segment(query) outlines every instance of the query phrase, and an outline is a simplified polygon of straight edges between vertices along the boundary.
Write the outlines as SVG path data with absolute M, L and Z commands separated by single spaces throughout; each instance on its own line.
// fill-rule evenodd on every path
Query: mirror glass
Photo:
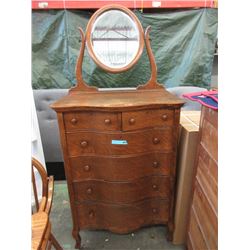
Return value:
M 101 63 L 110 68 L 118 69 L 125 67 L 131 63 L 135 58 L 138 52 L 140 44 L 140 37 L 138 28 L 136 24 L 131 17 L 124 12 L 120 10 L 113 9 L 105 12 L 98 16 L 93 25 L 91 31 L 91 43 L 93 51 L 96 57 Z

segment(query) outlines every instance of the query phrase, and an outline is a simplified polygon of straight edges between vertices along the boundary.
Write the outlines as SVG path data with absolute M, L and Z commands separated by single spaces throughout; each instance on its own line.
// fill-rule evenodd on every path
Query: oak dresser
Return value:
M 156 224 L 169 224 L 170 235 L 173 230 L 173 216 L 176 151 L 181 101 L 164 90 L 157 91 L 140 90 L 136 91 L 82 93 L 72 93 L 52 105 L 57 112 L 61 141 L 64 157 L 64 164 L 68 187 L 74 228 L 74 237 L 78 239 L 78 229 L 106 229 L 119 233 L 127 233 L 145 225 Z
M 151 68 L 151 77 L 147 83 L 131 90 L 104 91 L 89 85 L 82 79 L 82 64 L 85 45 L 85 38 L 82 30 L 80 29 L 82 40 L 81 48 L 76 67 L 76 75 L 77 85 L 70 90 L 68 95 L 59 100 L 51 106 L 57 113 L 64 159 L 64 164 L 69 193 L 73 224 L 72 234 L 76 241 L 76 248 L 80 248 L 81 242 L 78 230 L 85 229 L 105 229 L 117 233 L 129 233 L 145 225 L 164 224 L 168 226 L 168 238 L 171 239 L 173 231 L 174 196 L 175 190 L 176 153 L 180 113 L 180 109 L 184 102 L 165 90 L 164 86 L 157 82 L 157 69 L 150 45 L 149 34 L 150 28 L 147 28 L 145 34 L 145 42 Z M 89 34 L 91 25 L 99 20 L 102 14 L 110 11 L 110 15 L 119 15 L 119 11 L 124 13 L 120 16 L 124 19 L 124 14 L 135 20 L 142 38 L 143 34 L 140 24 L 135 15 L 129 10 L 122 6 L 114 5 L 102 8 L 92 16 L 87 29 L 87 38 L 88 50 L 93 44 L 92 40 L 96 39 L 101 43 L 104 39 L 111 43 L 124 40 L 133 42 L 138 38 L 116 38 L 104 37 L 96 38 Z M 127 23 L 122 29 L 121 26 L 107 28 L 107 31 L 119 29 L 115 34 L 119 34 L 128 28 Z M 98 28 L 99 35 L 106 27 L 93 24 L 94 28 Z M 138 59 L 138 55 L 132 62 L 121 70 L 127 70 Z M 140 48 L 138 53 L 142 54 L 143 40 L 140 40 Z M 110 71 L 107 67 L 100 63 L 101 66 Z M 98 63 L 96 55 L 93 59 Z M 130 26 L 131 31 L 136 26 Z M 112 71 L 118 71 L 115 67 Z

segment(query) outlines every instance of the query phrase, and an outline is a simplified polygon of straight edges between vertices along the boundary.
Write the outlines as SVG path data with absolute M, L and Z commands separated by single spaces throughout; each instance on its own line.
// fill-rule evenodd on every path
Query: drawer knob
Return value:
M 87 190 L 87 194 L 92 194 L 92 188 L 88 188 Z
M 89 144 L 88 143 L 87 141 L 83 141 L 80 143 L 81 147 L 85 147 Z
M 105 118 L 104 123 L 107 125 L 111 124 L 111 120 L 110 119 L 106 119 Z
M 156 144 L 158 144 L 160 141 L 160 139 L 156 137 L 153 139 L 153 143 Z
M 89 216 L 90 218 L 94 218 L 94 211 L 92 210 L 90 211 L 89 212 Z
M 76 124 L 77 123 L 77 119 L 76 118 L 72 118 L 71 121 L 72 124 Z
M 159 166 L 159 163 L 156 161 L 153 162 L 153 167 L 156 168 Z
M 162 116 L 162 120 L 166 121 L 168 117 L 166 114 L 163 114 Z
M 85 165 L 84 167 L 85 171 L 89 171 L 90 170 L 90 166 L 89 165 Z
M 158 188 L 158 186 L 154 184 L 153 183 L 152 188 L 155 190 L 159 189 Z
M 130 119 L 129 120 L 129 124 L 131 125 L 135 124 L 135 120 L 136 119 L 132 118 Z
M 158 210 L 155 208 L 153 208 L 152 211 L 154 214 L 158 213 Z

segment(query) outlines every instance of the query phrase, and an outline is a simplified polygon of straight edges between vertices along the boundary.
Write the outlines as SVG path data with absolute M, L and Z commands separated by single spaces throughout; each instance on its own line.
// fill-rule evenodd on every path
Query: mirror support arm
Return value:
M 83 80 L 82 73 L 82 64 L 84 55 L 85 43 L 85 38 L 83 30 L 79 26 L 79 30 L 81 35 L 81 46 L 79 55 L 77 61 L 75 70 L 76 78 L 76 86 L 72 87 L 69 91 L 69 92 L 76 91 L 85 91 L 89 92 L 98 91 L 98 90 L 96 87 L 90 86 Z
M 150 41 L 149 33 L 151 29 L 151 26 L 148 26 L 145 31 L 145 40 L 146 48 L 148 56 L 150 62 L 151 72 L 151 76 L 149 80 L 146 84 L 142 85 L 139 85 L 137 88 L 138 90 L 143 89 L 151 89 L 160 88 L 164 88 L 164 86 L 163 85 L 158 83 L 157 80 L 157 68 L 154 56 L 151 48 Z

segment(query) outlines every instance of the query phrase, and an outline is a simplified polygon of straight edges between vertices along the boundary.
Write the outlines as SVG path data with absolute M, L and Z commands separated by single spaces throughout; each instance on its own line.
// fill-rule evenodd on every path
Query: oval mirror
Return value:
M 144 45 L 143 36 L 143 29 L 138 19 L 133 12 L 123 6 L 115 5 L 110 5 L 100 9 L 92 16 L 88 24 L 86 32 L 86 41 L 89 53 L 95 63 L 105 70 L 112 73 L 117 73 L 125 71 L 131 68 L 139 59 L 142 53 Z

